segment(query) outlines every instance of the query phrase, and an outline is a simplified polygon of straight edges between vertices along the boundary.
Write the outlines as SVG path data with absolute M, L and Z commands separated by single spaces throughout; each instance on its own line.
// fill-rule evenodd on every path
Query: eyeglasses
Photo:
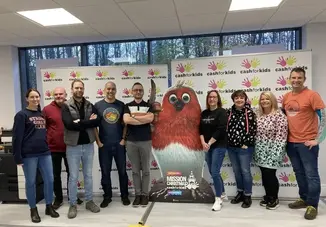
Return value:
M 143 92 L 143 89 L 133 89 L 134 92 Z

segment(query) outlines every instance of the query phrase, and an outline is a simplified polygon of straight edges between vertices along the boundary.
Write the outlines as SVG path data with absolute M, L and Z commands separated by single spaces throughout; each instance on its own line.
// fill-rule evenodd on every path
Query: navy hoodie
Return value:
M 255 136 L 257 131 L 257 127 L 256 116 L 251 108 L 250 104 L 245 104 L 244 108 L 240 110 L 236 109 L 235 105 L 232 106 L 231 109 L 227 110 L 228 122 L 227 128 L 228 138 L 228 146 L 233 147 L 241 147 L 245 145 L 249 147 L 254 146 L 255 142 Z
M 13 153 L 16 164 L 23 164 L 23 158 L 36 157 L 50 154 L 49 148 L 46 139 L 46 122 L 40 111 L 36 111 L 25 109 L 20 111 L 16 114 L 14 118 L 13 133 L 12 143 L 13 149 Z

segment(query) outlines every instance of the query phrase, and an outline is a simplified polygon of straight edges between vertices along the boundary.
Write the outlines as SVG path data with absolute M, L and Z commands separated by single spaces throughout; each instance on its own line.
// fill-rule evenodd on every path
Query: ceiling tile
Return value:
M 11 13 L 9 14 L 0 14 L 0 29 L 9 29 L 14 28 L 12 29 L 27 28 L 38 28 L 47 29 L 42 26 L 38 24 L 24 18 L 15 13 Z
M 231 3 L 231 0 L 218 0 L 220 1 L 214 0 L 199 0 L 201 1 L 195 0 L 174 0 L 177 10 L 178 15 L 189 15 L 206 14 L 210 14 L 227 13 Z
M 115 3 L 114 2 L 113 0 L 52 0 L 55 2 L 64 7 L 77 7 L 90 6 L 103 5 Z
M 325 8 L 325 0 L 285 0 L 283 4 L 282 3 L 282 7 L 285 6 L 295 6 L 312 5 L 316 5 L 314 6 L 318 5 L 322 7 L 324 6 Z
M 176 13 L 175 8 L 173 2 L 173 0 L 156 0 L 154 1 L 145 1 L 137 2 L 119 3 L 119 4 L 121 8 L 128 16 L 132 21 L 145 20 L 150 20 L 157 18 L 161 18 L 176 17 Z
M 270 21 L 264 25 L 265 26 L 261 29 L 267 29 L 265 30 L 272 29 L 277 29 L 293 27 L 300 27 L 306 24 L 307 22 L 307 20 L 302 20 L 302 19 L 300 20 L 296 20 L 278 21 Z
M 309 5 L 305 5 L 307 6 L 286 7 L 285 6 L 280 8 L 273 16 L 270 20 L 272 22 L 278 22 L 297 21 L 295 20 L 302 21 L 308 21 L 315 17 L 318 14 L 324 10 L 324 9 L 319 6 Z M 326 9 L 326 5 L 325 3 L 325 7 Z
M 0 30 L 0 42 L 4 42 L 13 41 L 11 40 L 15 39 L 22 38 L 20 37 L 15 34 L 9 33 L 8 31 L 4 30 Z
M 135 22 L 136 25 L 146 37 L 159 37 L 174 36 L 178 36 L 182 35 L 181 32 L 178 21 L 179 20 L 175 17 L 170 17 L 168 18 L 158 18 L 150 20 L 143 20 Z
M 120 3 L 133 2 L 147 1 L 150 1 L 148 0 L 114 0 L 116 3 Z
M 144 37 L 143 36 L 139 30 L 134 24 L 129 21 L 111 21 L 108 23 L 100 23 L 90 24 L 91 27 L 103 35 L 107 36 L 108 37 L 115 37 L 115 38 L 120 36 L 125 38 L 126 36 L 130 36 L 131 40 L 132 39 L 140 37 Z
M 225 15 L 223 14 L 204 14 L 206 15 L 179 16 L 180 24 L 181 24 L 182 32 L 185 35 L 203 34 L 206 33 L 219 33 L 221 30 L 223 23 Z
M 32 27 L 15 28 L 7 29 L 8 31 L 18 35 L 22 37 L 30 38 L 39 37 L 58 37 L 60 36 L 56 33 L 50 30 L 45 28 L 34 27 L 30 26 Z
M 51 0 L 1 0 L 0 2 L 0 6 L 4 7 L 7 9 L 17 12 L 17 11 L 34 10 L 43 9 L 56 8 L 60 7 L 60 6 Z
M 107 21 L 107 22 L 121 20 L 129 20 L 129 19 L 125 14 L 116 4 L 112 3 L 107 5 L 109 6 L 108 7 L 98 6 L 78 7 L 74 7 L 69 9 L 69 12 L 85 23 L 97 23 Z
M 326 10 L 323 11 L 323 12 L 319 14 L 314 18 L 309 22 L 311 23 L 315 23 L 326 22 Z
M 69 25 L 65 26 L 51 27 L 50 31 L 51 30 L 63 36 L 64 37 L 83 36 L 96 36 L 101 35 L 93 29 L 88 26 L 84 24 L 79 24 L 77 25 Z

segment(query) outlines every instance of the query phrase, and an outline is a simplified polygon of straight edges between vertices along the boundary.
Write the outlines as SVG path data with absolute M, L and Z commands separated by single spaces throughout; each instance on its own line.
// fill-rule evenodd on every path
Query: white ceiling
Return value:
M 241 12 L 228 12 L 231 0 L 0 0 L 0 45 L 35 46 L 116 40 L 138 39 L 174 36 L 256 30 L 281 28 L 302 26 L 308 23 L 326 22 L 326 0 L 284 0 L 279 8 Z M 17 15 L 17 11 L 53 8 L 63 7 L 84 22 L 84 24 L 71 26 L 43 27 Z

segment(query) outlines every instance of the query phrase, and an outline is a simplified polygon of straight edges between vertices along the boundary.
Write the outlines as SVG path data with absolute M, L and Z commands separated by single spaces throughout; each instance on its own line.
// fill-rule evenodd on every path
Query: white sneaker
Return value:
M 215 202 L 212 208 L 212 211 L 220 211 L 222 206 L 222 202 L 223 202 L 221 198 L 217 197 L 216 198 Z
M 221 196 L 222 201 L 228 201 L 228 197 L 226 193 L 224 191 Z

